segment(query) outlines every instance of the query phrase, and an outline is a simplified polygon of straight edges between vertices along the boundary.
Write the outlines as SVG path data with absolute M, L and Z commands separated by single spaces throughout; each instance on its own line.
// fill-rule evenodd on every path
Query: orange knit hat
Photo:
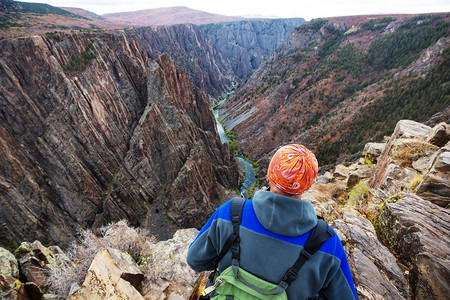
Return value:
M 301 194 L 308 190 L 314 182 L 318 172 L 318 165 L 316 157 L 312 152 L 302 145 L 294 144 L 290 144 L 282 147 L 275 153 L 269 165 L 267 176 L 267 180 L 286 193 L 296 195 Z

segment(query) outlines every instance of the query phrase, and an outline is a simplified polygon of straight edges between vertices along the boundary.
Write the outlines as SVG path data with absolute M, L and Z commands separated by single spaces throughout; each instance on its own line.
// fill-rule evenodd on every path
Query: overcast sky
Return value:
M 267 16 L 290 17 L 302 17 L 308 20 L 312 18 L 353 15 L 389 13 L 417 13 L 440 12 L 450 12 L 450 0 L 307 0 L 218 0 L 107 0 L 25 0 L 25 2 L 35 2 L 46 3 L 56 6 L 62 6 L 77 7 L 86 9 L 100 15 L 106 13 L 141 10 L 144 9 L 175 6 L 184 6 L 209 12 L 214 13 L 233 16 L 242 15 L 255 14 Z

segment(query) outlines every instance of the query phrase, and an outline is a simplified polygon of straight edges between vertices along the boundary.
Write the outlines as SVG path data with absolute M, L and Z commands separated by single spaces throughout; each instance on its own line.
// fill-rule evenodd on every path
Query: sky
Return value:
M 232 16 L 252 15 L 273 16 L 286 18 L 293 17 L 302 17 L 307 20 L 320 17 L 346 16 L 350 15 L 408 13 L 450 12 L 450 0 L 307 0 L 218 0 L 106 0 L 23 0 L 26 2 L 33 2 L 46 3 L 55 6 L 77 7 L 85 9 L 100 15 L 108 13 L 140 10 L 153 8 L 177 6 L 183 6 L 208 12 Z

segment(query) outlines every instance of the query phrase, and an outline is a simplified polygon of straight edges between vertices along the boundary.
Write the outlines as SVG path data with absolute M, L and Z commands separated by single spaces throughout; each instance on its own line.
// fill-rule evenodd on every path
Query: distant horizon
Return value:
M 153 0 L 149 1 L 143 0 L 26 0 L 21 2 L 45 3 L 58 7 L 73 7 L 87 10 L 101 16 L 106 14 L 130 12 L 152 9 L 166 8 L 182 6 L 209 13 L 236 17 L 257 16 L 265 18 L 303 18 L 308 21 L 314 18 L 355 16 L 364 15 L 420 14 L 425 13 L 445 13 L 450 12 L 450 2 L 445 0 L 381 0 L 377 1 L 363 0 L 342 0 L 338 1 L 324 0 L 318 0 L 313 3 L 295 0 L 283 0 L 261 3 L 255 0 L 242 1 L 236 0 L 231 0 L 224 2 L 201 0 Z

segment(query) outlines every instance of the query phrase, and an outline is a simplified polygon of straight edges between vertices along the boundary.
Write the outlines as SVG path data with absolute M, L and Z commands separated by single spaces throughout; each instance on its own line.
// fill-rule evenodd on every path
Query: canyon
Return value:
M 245 154 L 255 167 L 259 184 L 263 185 L 268 160 L 279 145 L 293 142 L 305 144 L 317 154 L 321 170 L 315 185 L 304 196 L 339 234 L 347 252 L 359 297 L 363 299 L 441 299 L 448 294 L 449 256 L 448 202 L 450 198 L 448 160 L 450 132 L 449 73 L 449 13 L 434 15 L 359 16 L 313 20 L 304 24 L 304 19 L 250 20 L 203 25 L 183 24 L 167 26 L 64 32 L 47 31 L 15 37 L 17 31 L 3 31 L 0 40 L 0 240 L 2 261 L 9 261 L 8 274 L 0 274 L 0 291 L 13 297 L 34 294 L 40 300 L 58 280 L 48 275 L 59 266 L 71 266 L 74 262 L 62 254 L 76 239 L 91 252 L 85 268 L 91 272 L 73 280 L 74 288 L 64 286 L 64 292 L 75 300 L 105 296 L 102 284 L 91 286 L 93 276 L 114 278 L 105 286 L 120 286 L 114 297 L 145 299 L 190 298 L 205 274 L 195 274 L 185 263 L 186 249 L 200 228 L 219 205 L 233 196 L 243 179 L 234 153 Z M 231 139 L 229 145 L 221 143 L 211 108 L 231 91 L 235 91 L 220 109 L 221 119 Z M 419 46 L 402 48 L 396 52 L 401 40 Z M 389 57 L 382 49 L 394 51 Z M 149 231 L 144 235 L 139 233 L 142 228 Z
M 2 82 L 0 90 L 0 114 L 2 147 L 0 233 L 2 246 L 13 247 L 25 239 L 38 239 L 45 244 L 52 243 L 67 246 L 82 228 L 98 228 L 112 221 L 124 219 L 131 221 L 133 226 L 149 227 L 152 233 L 162 239 L 170 237 L 176 228 L 201 226 L 218 205 L 233 193 L 229 190 L 238 187 L 241 180 L 235 158 L 227 144 L 221 144 L 209 106 L 213 97 L 232 87 L 234 81 L 257 68 L 264 55 L 277 47 L 295 26 L 302 23 L 302 19 L 270 22 L 266 21 L 245 21 L 216 31 L 209 26 L 209 37 L 205 28 L 189 25 L 142 29 L 117 33 L 48 33 L 44 35 L 13 39 L 7 38 L 0 40 L 0 75 Z M 220 42 L 220 35 L 234 36 L 235 43 Z M 230 52 L 242 55 L 240 60 L 222 58 L 233 56 Z M 273 35 L 272 40 L 265 40 L 266 35 Z M 245 70 L 236 67 L 245 66 Z
M 283 46 L 268 56 L 262 65 L 240 86 L 222 109 L 222 119 L 228 130 L 234 130 L 237 136 L 237 142 L 250 158 L 265 166 L 278 145 L 291 142 L 304 144 L 315 152 L 323 171 L 339 162 L 352 162 L 368 141 L 382 141 L 383 137 L 391 134 L 397 121 L 406 118 L 434 125 L 442 121 L 449 122 L 448 79 L 446 72 L 449 62 L 448 50 L 449 46 L 448 29 L 449 14 L 438 15 L 409 16 L 405 15 L 383 16 L 358 16 L 314 20 L 296 29 Z M 264 175 L 264 168 L 259 176 Z

